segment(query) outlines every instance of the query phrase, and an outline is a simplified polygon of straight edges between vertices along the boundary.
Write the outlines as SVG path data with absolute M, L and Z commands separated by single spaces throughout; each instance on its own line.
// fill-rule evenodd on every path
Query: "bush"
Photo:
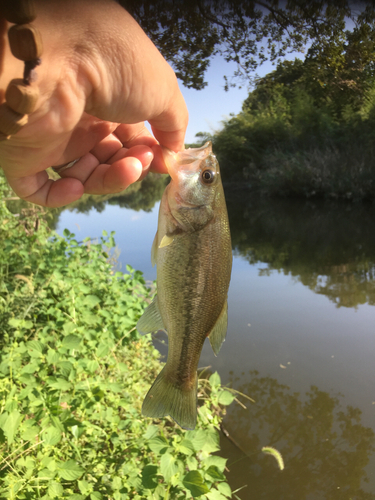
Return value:
M 268 195 L 333 197 L 362 199 L 375 197 L 374 129 L 375 121 L 375 86 L 367 86 L 361 97 L 361 105 L 348 104 L 342 99 L 338 110 L 338 102 L 334 103 L 328 98 L 319 101 L 309 87 L 308 73 L 301 80 L 300 71 L 304 66 L 297 62 L 279 65 L 278 69 L 258 81 L 256 87 L 244 103 L 242 112 L 223 123 L 223 129 L 212 137 L 214 151 L 218 158 L 225 182 L 233 181 L 258 190 Z M 283 81 L 281 77 L 287 77 L 293 67 L 298 78 Z
M 134 327 L 152 295 L 140 272 L 127 265 L 127 273 L 114 272 L 111 263 L 111 250 L 114 246 L 113 234 L 103 236 L 100 242 L 77 242 L 73 234 L 65 229 L 65 239 L 49 232 L 38 210 L 17 218 L 8 212 L 4 204 L 0 201 L 0 326 L 0 498 L 17 499 L 42 499 L 67 498 L 71 500 L 124 499 L 182 499 L 199 496 L 212 500 L 229 498 L 232 494 L 223 474 L 226 460 L 211 454 L 219 449 L 218 429 L 224 405 L 230 404 L 235 396 L 222 388 L 217 373 L 200 382 L 201 405 L 196 431 L 184 432 L 168 418 L 154 422 L 141 416 L 140 409 L 143 398 L 160 368 L 159 355 L 150 342 L 150 336 L 140 337 Z

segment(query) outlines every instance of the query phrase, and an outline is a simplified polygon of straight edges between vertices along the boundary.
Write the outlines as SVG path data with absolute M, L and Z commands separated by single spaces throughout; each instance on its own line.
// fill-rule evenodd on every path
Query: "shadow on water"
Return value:
M 236 448 L 227 437 L 222 437 L 222 455 L 231 457 L 227 465 L 230 471 L 227 475 L 233 490 L 248 485 L 238 494 L 242 499 L 293 500 L 332 500 L 336 499 L 375 500 L 375 494 L 364 491 L 361 484 L 369 481 L 365 468 L 374 450 L 375 435 L 373 430 L 361 424 L 361 411 L 357 408 L 341 406 L 340 395 L 333 396 L 313 386 L 304 396 L 294 392 L 271 377 L 261 377 L 257 371 L 251 371 L 238 378 L 232 377 L 231 383 L 244 393 L 251 395 L 256 401 L 245 410 L 238 405 L 232 405 L 225 420 L 226 428 L 236 429 L 231 436 L 237 444 Z M 286 469 L 280 471 L 274 458 L 259 451 L 264 446 L 272 446 L 282 453 Z M 238 447 L 247 450 L 238 457 Z M 254 454 L 248 450 L 258 450 Z
M 368 304 L 375 305 L 375 204 L 360 204 L 331 202 L 327 201 L 303 202 L 299 200 L 278 200 L 254 197 L 246 193 L 238 196 L 228 195 L 227 200 L 234 253 L 243 257 L 252 264 L 261 262 L 267 265 L 260 271 L 265 274 L 277 271 L 291 276 L 316 293 L 325 295 L 339 307 L 356 307 L 360 304 Z

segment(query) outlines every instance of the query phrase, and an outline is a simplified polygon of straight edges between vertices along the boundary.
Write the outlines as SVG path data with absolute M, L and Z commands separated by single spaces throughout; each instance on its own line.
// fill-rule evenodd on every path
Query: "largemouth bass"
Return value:
M 184 429 L 195 429 L 197 417 L 197 368 L 205 338 L 209 337 L 214 353 L 218 354 L 227 332 L 227 299 L 232 263 L 232 251 L 227 211 L 218 163 L 209 142 L 202 147 L 189 149 L 176 153 L 164 149 L 164 156 L 171 179 L 163 194 L 160 206 L 157 231 L 152 248 L 152 263 L 157 265 L 157 294 L 138 322 L 137 328 L 142 334 L 163 329 L 168 333 L 168 360 L 144 399 L 142 409 L 143 416 L 159 418 L 169 415 Z

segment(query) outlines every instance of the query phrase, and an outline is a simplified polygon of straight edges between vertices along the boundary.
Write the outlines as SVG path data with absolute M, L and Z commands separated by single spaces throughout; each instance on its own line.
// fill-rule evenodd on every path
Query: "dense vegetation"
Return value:
M 284 2 L 269 0 L 196 0 L 186 3 L 164 0 L 159 2 L 120 0 L 137 20 L 175 69 L 178 76 L 186 86 L 198 89 L 205 87 L 204 75 L 212 57 L 221 53 L 223 60 L 234 62 L 238 65 L 234 75 L 225 78 L 225 89 L 236 83 L 250 85 L 253 90 L 244 104 L 242 112 L 224 123 L 224 128 L 212 137 L 216 153 L 221 161 L 225 178 L 273 195 L 340 197 L 350 199 L 374 198 L 375 192 L 374 165 L 374 144 L 375 8 L 372 2 L 353 2 L 346 0 L 324 1 L 317 0 Z M 255 79 L 255 71 L 266 59 L 278 64 L 277 70 L 261 79 Z M 285 62 L 285 57 L 292 52 L 305 53 L 305 61 Z M 200 139 L 211 138 L 209 134 L 204 134 Z
M 222 169 L 224 180 L 251 187 L 272 195 L 341 197 L 351 199 L 374 198 L 375 191 L 375 87 L 370 76 L 363 74 L 356 88 L 343 99 L 340 88 L 334 83 L 324 86 L 314 75 L 315 60 L 307 59 L 303 62 L 297 59 L 292 62 L 280 63 L 275 71 L 258 80 L 255 88 L 244 102 L 242 111 L 224 123 L 222 130 L 212 135 L 199 133 L 198 138 L 202 140 L 211 139 Z
M 318 63 L 314 74 L 324 83 L 335 73 L 342 71 L 342 54 L 340 50 L 347 40 L 346 30 L 348 25 L 352 28 L 350 63 L 348 69 L 337 82 L 348 89 L 352 87 L 356 74 L 361 73 L 362 67 L 373 60 L 375 8 L 373 2 L 357 2 L 350 0 L 298 0 L 289 1 L 269 0 L 192 0 L 188 2 L 176 2 L 172 0 L 120 0 L 121 4 L 133 15 L 173 67 L 185 86 L 200 89 L 205 86 L 204 75 L 211 58 L 220 53 L 224 60 L 235 62 L 237 66 L 235 73 L 224 80 L 227 89 L 236 82 L 252 82 L 257 68 L 266 60 L 276 62 L 282 60 L 286 54 L 293 52 L 306 53 L 307 47 Z
M 218 428 L 224 406 L 234 401 L 233 393 L 223 389 L 217 374 L 201 380 L 199 393 L 200 403 L 198 426 L 195 431 L 183 431 L 169 419 L 153 421 L 141 417 L 140 408 L 145 393 L 160 368 L 159 357 L 148 336 L 140 337 L 135 328 L 136 322 L 151 298 L 151 290 L 146 287 L 141 273 L 128 266 L 127 273 L 113 272 L 110 249 L 114 246 L 113 234 L 96 243 L 89 240 L 79 243 L 69 231 L 65 231 L 65 239 L 49 232 L 38 209 L 23 211 L 17 218 L 6 209 L 4 201 L 0 203 L 0 498 L 17 499 L 42 499 L 67 498 L 71 500 L 126 499 L 182 499 L 199 496 L 211 500 L 224 500 L 233 496 L 224 474 L 226 459 L 211 454 L 219 449 Z M 0 200 L 8 196 L 6 184 L 0 175 Z

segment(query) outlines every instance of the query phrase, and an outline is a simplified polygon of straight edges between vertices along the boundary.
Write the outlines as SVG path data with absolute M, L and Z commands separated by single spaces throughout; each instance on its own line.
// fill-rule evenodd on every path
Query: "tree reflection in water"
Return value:
M 324 201 L 278 200 L 256 197 L 244 192 L 235 196 L 228 192 L 227 199 L 233 246 L 236 255 L 241 255 L 252 264 L 260 262 L 268 265 L 259 272 L 266 274 L 277 271 L 291 276 L 315 292 L 326 296 L 339 307 L 356 307 L 361 304 L 375 305 L 375 232 L 373 227 L 375 218 L 375 204 L 334 202 Z
M 343 408 L 340 403 L 340 396 L 331 395 L 312 386 L 306 394 L 292 393 L 288 386 L 280 384 L 276 379 L 269 377 L 260 377 L 258 371 L 251 371 L 247 374 L 241 374 L 246 382 L 241 384 L 242 378 L 232 376 L 231 385 L 238 387 L 241 392 L 250 396 L 257 402 L 253 404 L 249 403 L 247 410 L 233 403 L 225 419 L 225 428 L 246 453 L 243 457 L 234 461 L 229 459 L 227 465 L 230 471 L 228 477 L 233 490 L 247 484 L 238 494 L 241 499 L 288 500 L 375 500 L 375 494 L 367 492 L 366 484 L 369 480 L 366 467 L 375 449 L 375 435 L 373 430 L 361 424 L 361 410 L 350 406 Z M 263 446 L 272 446 L 281 452 L 285 463 L 285 469 L 281 472 L 273 458 L 260 452 Z M 221 456 L 229 456 L 232 444 L 223 436 Z

